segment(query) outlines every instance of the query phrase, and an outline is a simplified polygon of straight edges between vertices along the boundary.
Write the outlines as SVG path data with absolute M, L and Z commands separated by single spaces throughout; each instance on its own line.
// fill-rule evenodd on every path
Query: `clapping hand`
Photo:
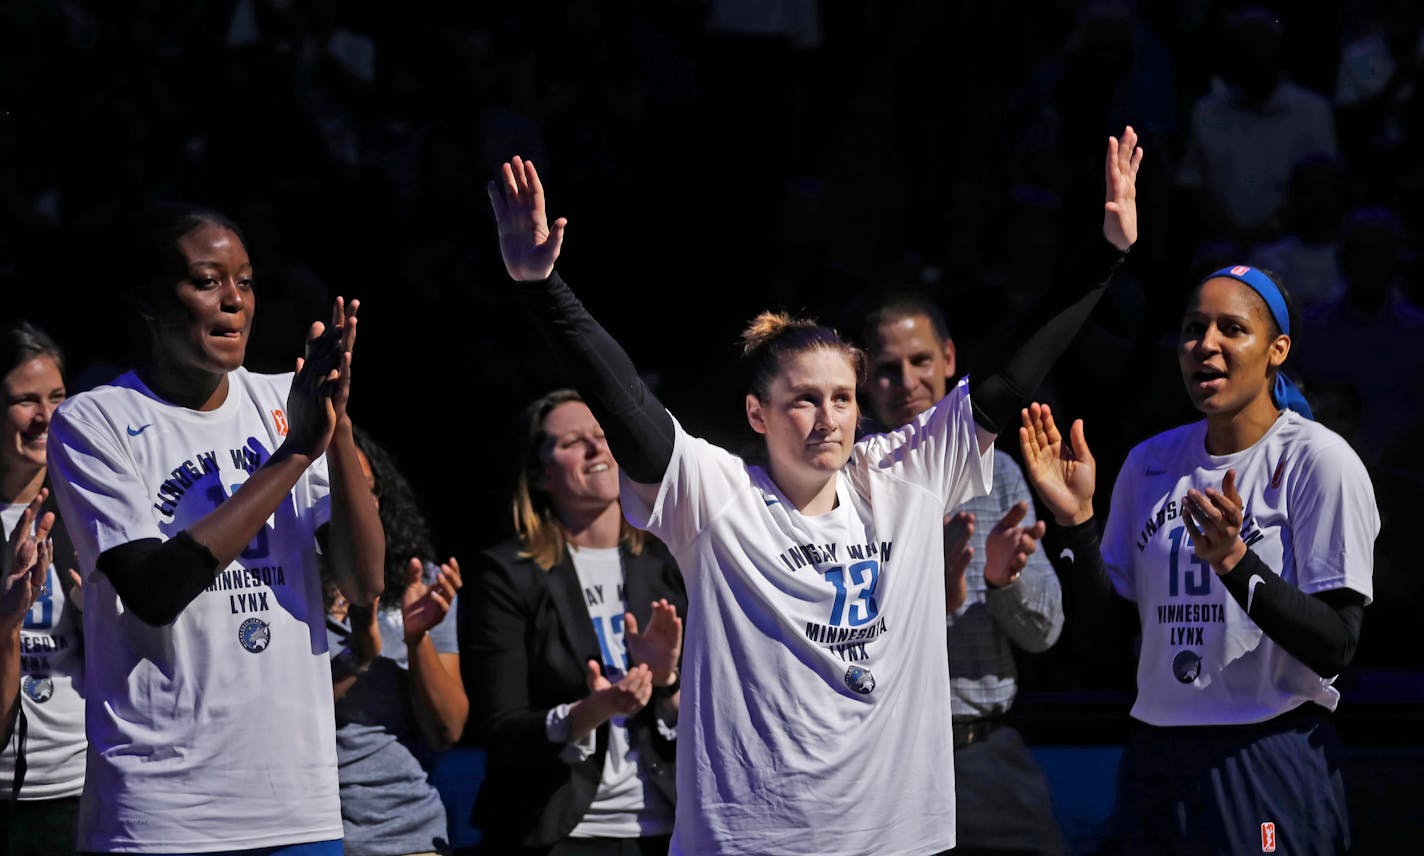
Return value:
M 646 664 L 635 665 L 615 684 L 603 675 L 598 661 L 591 659 L 587 661 L 587 682 L 592 698 L 597 699 L 608 712 L 608 716 L 630 716 L 642 709 L 650 701 L 653 684 L 651 671 Z
M 48 495 L 48 488 L 41 488 L 40 492 L 25 509 L 8 539 L 5 560 L 6 569 L 0 584 L 0 631 L 8 634 L 18 631 L 28 611 L 46 584 L 53 553 L 53 545 L 49 536 L 55 520 L 54 512 L 39 513 Z
M 947 614 L 955 612 L 963 603 L 965 598 L 964 576 L 976 552 L 969 541 L 975 530 L 975 515 L 971 512 L 960 511 L 944 516 L 944 558 Z
M 636 617 L 630 612 L 624 614 L 624 630 L 626 646 L 631 659 L 650 668 L 653 686 L 669 686 L 674 682 L 682 644 L 682 620 L 677 614 L 676 607 L 663 598 L 652 603 L 652 613 L 647 629 L 640 631 Z
M 334 300 L 331 325 L 313 322 L 309 329 L 303 356 L 296 360 L 296 373 L 287 399 L 288 441 L 298 443 L 298 450 L 315 459 L 324 452 L 339 424 L 349 424 L 348 406 L 353 352 L 360 301 L 352 300 L 349 305 L 339 296 Z
M 1217 575 L 1228 573 L 1245 554 L 1247 547 L 1240 535 L 1244 512 L 1243 503 L 1235 484 L 1236 475 L 1234 470 L 1228 470 L 1223 480 L 1221 491 L 1210 487 L 1204 492 L 1189 488 L 1186 499 L 1184 521 L 1193 543 L 1195 555 L 1210 563 Z
M 1040 520 L 1027 527 L 1021 525 L 1028 513 L 1028 502 L 1020 501 L 1013 506 L 995 525 L 986 537 L 984 575 L 987 585 L 997 588 L 1007 585 L 1014 581 L 1026 565 L 1030 556 L 1037 550 L 1039 541 L 1044 535 L 1046 528 L 1044 521 Z
M 1019 430 L 1025 474 L 1037 494 L 1051 512 L 1059 525 L 1070 527 L 1093 517 L 1092 500 L 1095 487 L 1095 461 L 1086 443 L 1082 419 L 1075 420 L 1070 430 L 1070 444 L 1065 444 L 1047 405 L 1034 403 L 1021 411 L 1022 425 Z
M 423 577 L 423 563 L 417 558 L 410 559 L 407 568 L 407 584 L 402 600 L 402 614 L 405 637 L 409 641 L 417 641 L 442 621 L 448 613 L 457 591 L 463 586 L 458 563 L 453 557 L 442 564 L 434 580 L 427 584 Z
M 559 255 L 567 222 L 566 218 L 559 218 L 550 226 L 547 220 L 544 191 L 534 164 L 516 155 L 502 166 L 500 179 L 489 182 L 487 189 L 497 223 L 501 253 L 509 276 L 516 281 L 539 281 L 549 278 Z

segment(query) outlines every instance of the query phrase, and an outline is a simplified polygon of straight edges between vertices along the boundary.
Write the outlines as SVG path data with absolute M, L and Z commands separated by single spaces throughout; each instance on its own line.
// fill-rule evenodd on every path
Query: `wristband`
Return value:
M 680 670 L 674 667 L 672 680 L 668 685 L 652 687 L 652 698 L 659 699 L 669 698 L 680 690 Z

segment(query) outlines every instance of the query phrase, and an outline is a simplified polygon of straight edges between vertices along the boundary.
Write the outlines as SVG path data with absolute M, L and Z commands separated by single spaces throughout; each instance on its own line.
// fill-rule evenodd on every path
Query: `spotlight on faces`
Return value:
M 1260 396 L 1270 396 L 1271 370 L 1284 362 L 1290 347 L 1289 337 L 1277 335 L 1265 303 L 1250 287 L 1233 279 L 1223 277 L 1209 280 L 1198 288 L 1184 316 L 1179 339 L 1179 364 L 1184 382 L 1195 407 L 1204 414 L 1240 412 Z
M 536 486 L 550 496 L 555 507 L 561 510 L 568 509 L 600 510 L 619 498 L 618 467 L 609 450 L 603 430 L 587 405 L 580 401 L 567 401 L 550 411 L 544 421 L 545 441 L 540 455 L 543 466 Z
M 0 396 L 4 406 L 3 445 L 0 449 L 0 468 L 8 471 L 13 468 L 37 471 L 46 467 L 47 433 L 53 411 L 66 399 L 66 391 L 59 367 L 53 357 L 41 354 L 21 364 L 4 376 Z

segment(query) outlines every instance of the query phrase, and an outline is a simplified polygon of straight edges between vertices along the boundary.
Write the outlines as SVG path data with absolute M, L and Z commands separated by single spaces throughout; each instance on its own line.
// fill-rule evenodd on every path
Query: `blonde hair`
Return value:
M 864 381 L 868 360 L 864 351 L 844 338 L 833 328 L 819 324 L 815 319 L 795 317 L 785 312 L 763 311 L 750 321 L 742 332 L 742 358 L 748 368 L 748 390 L 760 399 L 768 398 L 771 384 L 779 371 L 784 357 L 818 349 L 840 352 L 853 368 L 858 386 Z
M 515 534 L 521 546 L 519 557 L 531 559 L 542 570 L 547 571 L 565 558 L 568 544 L 563 527 L 554 508 L 552 497 L 536 485 L 543 466 L 543 455 L 549 438 L 545 431 L 546 419 L 555 408 L 566 403 L 583 401 L 579 393 L 571 389 L 559 389 L 548 393 L 528 405 L 521 424 L 523 452 L 511 503 Z M 620 518 L 619 544 L 635 556 L 641 553 L 648 534 Z

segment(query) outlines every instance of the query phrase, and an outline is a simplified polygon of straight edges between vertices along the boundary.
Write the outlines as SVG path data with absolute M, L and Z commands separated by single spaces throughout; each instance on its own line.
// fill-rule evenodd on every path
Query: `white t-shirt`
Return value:
M 764 470 L 677 428 L 673 458 L 651 507 L 625 481 L 622 506 L 631 523 L 651 531 L 673 550 L 688 584 L 689 606 L 685 626 L 677 766 L 678 794 L 673 853 L 928 855 L 956 843 L 949 676 L 944 653 L 943 514 L 991 488 L 993 455 L 979 454 L 966 383 L 961 383 L 938 405 L 893 433 L 863 437 L 837 479 L 837 508 L 810 518 L 793 509 Z
M 570 837 L 599 837 L 634 838 L 646 835 L 661 835 L 672 831 L 673 810 L 656 786 L 639 778 L 637 750 L 632 747 L 627 728 L 627 716 L 613 716 L 609 722 L 609 734 L 601 780 L 593 802 L 577 826 L 569 833 Z M 579 548 L 570 546 L 569 551 L 601 651 L 602 674 L 616 684 L 626 673 L 630 665 L 625 643 L 624 615 L 627 610 L 621 556 L 618 548 Z
M 21 626 L 20 701 L 28 723 L 25 752 L 27 770 L 20 794 L 21 801 L 79 796 L 84 784 L 86 744 L 84 720 L 83 677 L 83 644 L 78 611 L 68 602 L 58 569 L 50 565 L 45 592 L 38 596 Z M 0 799 L 9 799 L 14 774 L 16 741 L 13 737 L 0 752 Z M 0 505 L 0 538 L 8 538 L 28 505 Z
M 1117 592 L 1137 602 L 1143 632 L 1133 717 L 1151 724 L 1164 726 L 1260 723 L 1310 700 L 1333 711 L 1339 700 L 1338 690 L 1263 634 L 1228 592 L 1206 561 L 1197 558 L 1180 512 L 1188 489 L 1220 488 L 1227 469 L 1233 469 L 1245 509 L 1241 536 L 1267 567 L 1307 594 L 1346 587 L 1372 598 L 1373 543 L 1380 527 L 1371 481 L 1358 456 L 1338 434 L 1291 411 L 1284 411 L 1260 440 L 1243 451 L 1219 457 L 1206 453 L 1206 421 L 1174 428 L 1140 444 L 1128 454 L 1116 482 L 1102 546 L 1104 560 Z
M 342 831 L 337 782 L 333 705 L 315 531 L 329 516 L 329 486 L 324 457 L 311 465 L 250 546 L 166 627 L 152 627 L 128 613 L 105 574 L 90 573 L 84 583 L 89 757 L 78 829 L 81 850 L 205 852 L 339 839 Z M 229 394 L 221 406 L 207 413 L 177 407 L 158 398 L 133 373 L 69 399 L 57 410 L 50 428 L 50 468 L 61 513 L 84 568 L 113 547 L 141 539 L 169 539 L 212 511 L 279 447 L 287 428 L 285 404 L 293 375 L 257 375 L 239 368 L 228 375 Z

